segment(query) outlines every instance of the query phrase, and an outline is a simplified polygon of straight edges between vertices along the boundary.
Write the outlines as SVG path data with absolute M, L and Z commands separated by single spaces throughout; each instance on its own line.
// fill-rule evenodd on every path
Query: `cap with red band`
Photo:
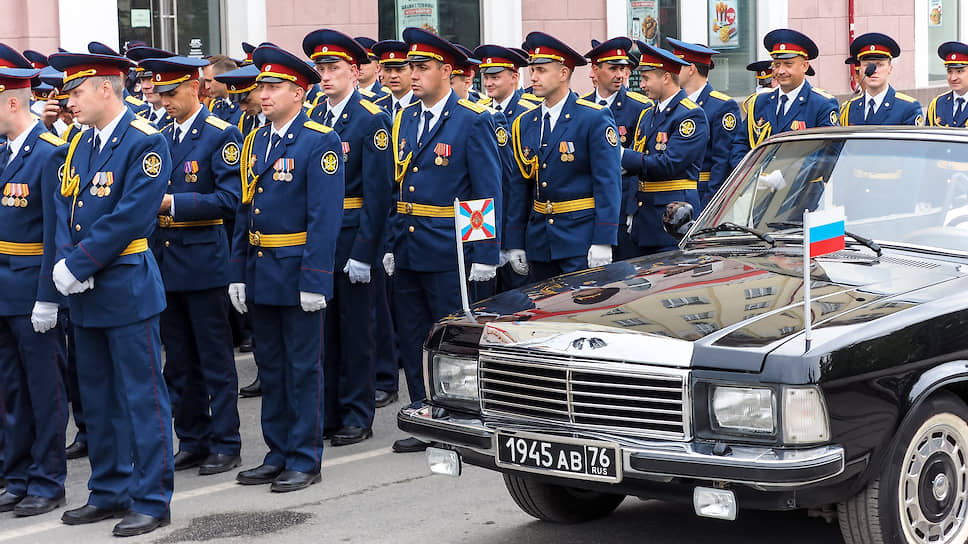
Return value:
M 165 58 L 145 59 L 139 64 L 146 70 L 152 72 L 152 81 L 155 93 L 163 93 L 173 90 L 183 83 L 200 79 L 200 69 L 209 64 L 208 60 L 188 57 L 174 56 Z
M 594 48 L 584 55 L 595 64 L 599 64 L 604 63 L 616 65 L 634 65 L 635 63 L 629 55 L 629 51 L 632 47 L 633 43 L 629 38 L 623 37 L 608 39 L 604 42 L 593 42 Z
M 587 65 L 586 59 L 566 44 L 554 37 L 542 32 L 535 31 L 529 34 L 522 45 L 529 53 L 529 64 L 542 64 L 552 62 L 559 62 L 572 69 L 577 66 Z
M 866 33 L 854 39 L 850 46 L 850 52 L 851 56 L 859 61 L 875 58 L 880 59 L 889 59 L 899 57 L 901 52 L 900 48 L 896 41 L 886 35 L 879 33 Z
M 253 63 L 260 67 L 260 72 L 255 81 L 269 83 L 278 83 L 289 81 L 303 88 L 307 88 L 320 81 L 320 76 L 314 68 L 296 56 L 284 50 L 273 45 L 260 45 L 253 53 Z
M 968 66 L 968 45 L 960 42 L 956 42 L 952 41 L 941 44 L 938 49 L 938 56 L 942 59 L 945 66 L 951 68 L 958 68 Z
M 338 31 L 329 29 L 322 29 L 311 32 L 305 37 L 302 44 L 304 53 L 317 64 L 323 64 L 336 62 L 342 60 L 352 64 L 364 64 L 369 62 L 367 51 L 362 45 L 349 36 Z
M 787 29 L 776 29 L 768 33 L 764 38 L 764 47 L 769 51 L 771 56 L 775 59 L 786 59 L 798 57 L 802 57 L 811 60 L 816 58 L 819 52 L 817 47 L 813 41 L 805 35 L 795 30 Z
M 96 76 L 123 76 L 133 64 L 129 59 L 122 57 L 96 54 L 74 53 L 55 53 L 48 58 L 50 66 L 57 70 L 64 72 L 62 91 L 67 92 L 79 86 L 89 77 Z
M 466 62 L 466 56 L 450 42 L 428 31 L 414 27 L 409 27 L 403 30 L 403 39 L 408 47 L 407 57 L 412 62 L 423 62 L 434 60 L 453 66 L 457 64 Z
M 12 68 L 2 67 L 0 70 L 0 92 L 17 89 L 30 89 L 33 85 L 33 79 L 40 73 L 40 69 Z

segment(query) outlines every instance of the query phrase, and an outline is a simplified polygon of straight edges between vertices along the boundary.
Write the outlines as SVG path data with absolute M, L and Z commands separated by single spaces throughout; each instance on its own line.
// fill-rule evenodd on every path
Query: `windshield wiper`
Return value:
M 724 232 L 742 232 L 751 234 L 770 244 L 771 247 L 775 247 L 776 243 L 773 237 L 768 234 L 759 231 L 755 229 L 731 222 L 723 222 L 713 227 L 709 227 L 697 230 L 691 234 L 696 235 Z
M 845 231 L 845 235 L 870 249 L 876 253 L 878 257 L 882 254 L 881 246 L 872 240 L 852 232 Z M 771 222 L 767 224 L 768 227 L 773 228 L 796 228 L 802 230 L 803 226 L 802 222 L 792 221 L 782 221 L 778 222 Z

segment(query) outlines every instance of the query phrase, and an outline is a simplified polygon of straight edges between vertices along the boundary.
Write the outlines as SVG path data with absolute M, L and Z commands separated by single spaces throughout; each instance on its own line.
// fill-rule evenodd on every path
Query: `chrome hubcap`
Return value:
M 948 494 L 949 486 L 948 480 L 944 473 L 938 473 L 932 483 L 932 491 L 934 498 L 938 501 L 944 501 Z
M 953 544 L 960 539 L 965 530 L 966 515 L 968 511 L 968 427 L 940 423 L 923 427 L 919 436 L 909 445 L 899 481 L 899 505 L 903 530 L 908 542 L 939 544 Z M 953 417 L 949 413 L 943 416 Z

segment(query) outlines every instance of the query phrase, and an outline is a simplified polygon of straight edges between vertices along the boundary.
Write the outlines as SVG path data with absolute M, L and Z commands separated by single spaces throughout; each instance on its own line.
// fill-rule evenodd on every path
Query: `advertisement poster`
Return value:
M 398 39 L 402 39 L 402 30 L 408 27 L 418 27 L 433 33 L 437 34 L 439 24 L 438 19 L 439 15 L 438 4 L 437 0 L 397 0 L 396 5 L 397 9 L 396 20 L 398 28 Z
M 709 46 L 717 50 L 738 48 L 740 46 L 738 30 L 737 0 L 710 0 L 709 5 L 710 22 L 709 31 Z
M 943 7 L 942 9 L 943 0 L 929 0 L 928 4 L 929 14 L 929 27 L 937 27 L 942 26 L 943 22 Z
M 650 45 L 657 45 L 659 34 L 658 8 L 656 0 L 629 0 L 628 7 L 628 16 L 631 23 L 629 37 L 634 40 L 639 39 Z

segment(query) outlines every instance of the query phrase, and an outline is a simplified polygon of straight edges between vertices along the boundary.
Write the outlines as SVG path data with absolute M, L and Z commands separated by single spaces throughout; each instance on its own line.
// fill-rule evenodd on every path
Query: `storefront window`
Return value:
M 946 80 L 946 69 L 944 65 L 936 55 L 938 47 L 943 43 L 950 41 L 957 41 L 959 37 L 959 2 L 955 0 L 928 0 L 927 4 L 928 14 L 928 48 L 930 57 L 929 66 L 929 80 L 933 82 Z
M 667 36 L 672 37 L 680 37 L 680 13 L 678 0 L 628 0 L 628 5 L 629 37 L 634 40 L 641 40 L 650 45 L 660 47 L 668 47 L 663 38 Z M 628 84 L 630 89 L 639 89 L 640 76 L 637 71 L 633 71 Z
M 480 44 L 481 32 L 481 13 L 479 0 L 379 0 L 379 40 L 402 39 L 402 29 L 413 26 L 420 27 L 435 33 L 452 42 L 459 43 L 471 49 Z
M 754 90 L 755 80 L 752 73 L 746 71 L 746 65 L 757 60 L 757 47 L 756 16 L 757 4 L 756 0 L 708 0 L 707 35 L 707 45 L 721 53 L 714 57 L 715 66 L 709 76 L 709 82 L 716 89 L 741 100 Z
M 134 40 L 144 41 L 151 46 L 169 50 L 181 55 L 200 57 L 218 54 L 222 51 L 221 33 L 220 0 L 118 0 L 119 36 L 122 45 Z

